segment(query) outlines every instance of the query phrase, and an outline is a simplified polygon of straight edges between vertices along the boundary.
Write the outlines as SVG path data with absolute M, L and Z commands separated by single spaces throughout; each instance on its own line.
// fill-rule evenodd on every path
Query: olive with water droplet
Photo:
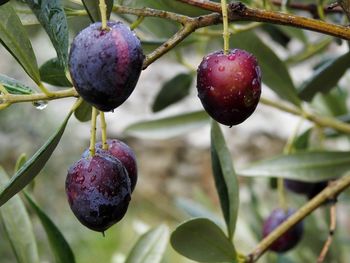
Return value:
M 87 227 L 96 231 L 103 232 L 123 218 L 128 208 L 131 197 L 130 179 L 124 166 L 118 159 L 104 152 L 97 153 L 92 157 L 82 158 L 75 163 L 69 168 L 65 186 L 69 204 L 73 212 L 80 222 Z
M 261 93 L 261 75 L 260 68 L 256 59 L 253 55 L 246 51 L 239 49 L 231 49 L 226 55 L 222 50 L 211 53 L 204 58 L 198 68 L 197 73 L 197 86 L 198 94 L 203 106 L 207 112 L 212 118 L 221 123 L 230 126 L 240 124 L 250 116 L 254 111 L 259 101 Z M 207 87 L 215 87 L 215 89 L 211 89 Z

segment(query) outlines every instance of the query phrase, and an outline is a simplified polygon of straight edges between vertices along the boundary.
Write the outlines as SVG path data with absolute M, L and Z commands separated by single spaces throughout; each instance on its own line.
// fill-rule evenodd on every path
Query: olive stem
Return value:
M 108 150 L 107 137 L 107 124 L 105 118 L 104 112 L 102 111 L 100 111 L 101 130 L 102 132 L 102 149 L 104 150 Z
M 102 29 L 103 30 L 107 29 L 107 17 L 106 12 L 107 14 L 107 7 L 105 1 L 106 0 L 99 0 L 99 5 L 100 13 L 101 17 Z
M 257 261 L 267 250 L 274 241 L 275 241 L 287 231 L 292 227 L 302 220 L 325 202 L 327 199 L 335 197 L 343 191 L 350 186 L 350 174 L 348 173 L 333 183 L 328 186 L 322 191 L 293 214 L 260 242 L 253 251 L 247 256 L 248 262 L 252 263 Z
M 27 95 L 8 94 L 4 94 L 0 95 L 0 106 L 6 104 L 11 104 L 23 102 L 31 102 L 45 100 L 52 100 L 64 98 L 69 97 L 78 97 L 78 94 L 74 88 L 69 88 L 71 89 L 67 89 L 59 91 L 53 92 L 52 91 L 50 95 L 48 95 L 44 93 L 38 93 Z
M 49 91 L 42 82 L 38 82 L 40 83 L 37 83 L 39 88 L 43 93 L 49 97 L 53 96 L 53 92 Z
M 136 28 L 141 24 L 145 17 L 144 16 L 140 16 L 130 25 L 130 29 L 133 30 Z
M 350 28 L 346 26 L 339 25 L 330 23 L 316 19 L 309 18 L 287 13 L 251 8 L 240 2 L 234 2 L 229 4 L 228 13 L 230 21 L 248 21 L 265 22 L 274 24 L 285 25 L 304 29 L 317 32 L 324 34 L 333 36 L 341 38 L 346 40 L 350 40 Z M 176 0 L 181 2 L 204 9 L 209 11 L 221 13 L 221 8 L 220 4 L 211 1 L 193 0 Z
M 350 125 L 330 117 L 328 117 L 316 115 L 296 107 L 291 107 L 283 103 L 282 103 L 265 98 L 261 97 L 260 100 L 261 103 L 281 110 L 288 113 L 295 115 L 301 116 L 306 119 L 320 126 L 321 127 L 329 127 L 341 132 L 346 133 L 350 133 Z
M 229 50 L 229 41 L 230 35 L 228 27 L 228 16 L 227 5 L 226 0 L 221 0 L 222 17 L 223 23 L 223 30 L 224 48 L 224 54 L 227 55 Z
M 332 244 L 333 240 L 334 233 L 336 228 L 336 202 L 335 199 L 330 207 L 330 221 L 329 234 L 327 239 L 325 243 L 317 260 L 317 263 L 323 263 L 328 252 L 331 244 Z
M 92 157 L 95 155 L 95 151 L 96 135 L 96 123 L 98 110 L 94 107 L 92 107 L 91 125 L 90 136 L 90 145 L 89 150 L 91 158 Z

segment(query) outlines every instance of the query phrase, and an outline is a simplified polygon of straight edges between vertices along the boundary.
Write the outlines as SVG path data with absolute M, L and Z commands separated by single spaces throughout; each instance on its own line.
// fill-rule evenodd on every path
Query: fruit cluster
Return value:
M 75 38 L 72 44 L 69 57 L 69 69 L 74 86 L 81 97 L 97 109 L 101 111 L 112 111 L 126 101 L 133 91 L 140 75 L 144 58 L 140 41 L 132 31 L 121 22 L 107 22 L 107 28 L 101 28 L 102 23 L 94 23 L 80 32 Z M 128 146 L 117 140 L 107 140 L 108 150 L 102 150 L 102 142 L 96 144 L 96 153 L 91 155 L 88 149 L 83 153 L 82 158 L 69 168 L 66 184 L 66 190 L 70 207 L 81 223 L 93 230 L 104 231 L 123 217 L 126 211 L 137 180 L 136 156 Z M 251 54 L 243 50 L 233 49 L 228 52 L 218 51 L 208 55 L 203 60 L 198 69 L 197 85 L 198 95 L 205 109 L 212 118 L 221 123 L 230 126 L 241 123 L 251 115 L 258 104 L 261 92 L 261 74 L 256 58 Z
M 74 86 L 81 97 L 97 109 L 101 111 L 111 111 L 121 105 L 133 92 L 141 72 L 144 57 L 140 41 L 130 29 L 120 22 L 108 22 L 105 29 L 101 29 L 102 23 L 94 23 L 80 32 L 73 41 L 69 57 L 69 68 Z M 81 158 L 69 168 L 66 180 L 66 191 L 69 204 L 74 214 L 82 224 L 93 230 L 103 232 L 111 226 L 122 219 L 126 212 L 137 181 L 137 168 L 135 154 L 129 146 L 119 140 L 115 139 L 105 141 L 106 147 L 102 147 L 102 142 L 98 142 L 95 146 L 95 153 L 91 154 L 88 148 L 83 154 Z

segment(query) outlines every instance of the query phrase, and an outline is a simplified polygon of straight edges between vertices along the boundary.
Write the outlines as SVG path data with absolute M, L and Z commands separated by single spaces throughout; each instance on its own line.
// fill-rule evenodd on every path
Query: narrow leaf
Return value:
M 39 218 L 43 226 L 48 237 L 49 243 L 55 257 L 55 263 L 74 263 L 75 261 L 74 255 L 72 250 L 63 235 L 57 227 L 52 221 L 38 206 L 32 199 L 28 194 L 25 194 L 26 199 Z
M 14 172 L 16 172 L 26 163 L 27 159 L 27 157 L 25 153 L 22 153 L 18 158 L 15 165 Z
M 300 100 L 290 75 L 286 66 L 270 47 L 268 47 L 265 43 L 261 41 L 259 37 L 255 35 L 252 31 L 237 34 L 233 41 L 232 46 L 239 48 L 244 49 L 252 53 L 256 56 L 262 72 L 262 81 L 270 88 L 279 96 L 284 99 L 298 106 L 300 105 Z
M 16 196 L 0 208 L 0 218 L 4 225 L 5 231 L 10 241 L 18 263 L 36 263 L 40 262 L 38 252 L 36 241 L 33 232 L 33 228 L 28 214 L 22 201 L 19 196 Z M 6 173 L 2 167 L 0 167 L 0 186 L 4 186 L 8 182 L 8 177 Z M 4 240 L 2 237 L 2 243 Z
M 68 59 L 68 29 L 67 20 L 63 8 L 61 0 L 43 0 L 39 1 L 35 0 L 25 0 L 28 4 L 47 33 L 56 51 L 59 63 L 62 67 L 66 68 Z
M 0 191 L 0 207 L 32 181 L 45 165 L 48 160 L 55 149 L 60 140 L 62 136 L 70 116 L 71 116 L 72 112 L 70 112 L 64 121 L 59 128 L 48 140 L 16 173 L 12 176 L 10 180 Z
M 0 8 L 0 41 L 5 47 L 19 63 L 27 73 L 36 83 L 40 83 L 40 77 L 37 63 L 35 55 L 27 33 L 25 29 L 17 15 L 11 6 L 12 5 L 5 5 Z
M 55 86 L 64 87 L 72 87 L 72 85 L 68 79 L 67 78 L 65 73 L 65 69 L 59 62 L 57 58 L 53 58 L 44 63 L 39 69 L 41 78 L 42 81 Z
M 326 93 L 336 86 L 338 82 L 345 72 L 349 67 L 350 63 L 350 52 L 342 55 L 335 59 L 329 61 L 322 66 L 318 68 L 311 78 L 303 84 L 299 91 L 299 97 L 306 101 L 311 101 L 315 94 L 319 92 Z
M 215 181 L 216 188 L 219 196 L 221 208 L 224 216 L 228 231 L 228 235 L 231 240 L 233 236 L 237 219 L 237 215 L 239 203 L 239 190 L 238 181 L 233 167 L 231 155 L 226 145 L 224 137 L 218 124 L 214 121 L 212 121 L 211 134 L 211 148 L 212 168 Z
M 173 116 L 169 117 L 135 123 L 127 127 L 124 131 L 126 134 L 142 138 L 153 139 L 165 139 L 185 134 L 208 123 L 209 117 L 205 111 L 197 111 L 195 112 L 187 113 Z
M 167 226 L 161 225 L 149 231 L 142 235 L 134 246 L 126 259 L 125 263 L 157 263 L 161 262 L 164 253 L 168 242 L 169 236 L 169 231 Z
M 75 110 L 74 114 L 77 119 L 82 122 L 86 122 L 91 120 L 92 110 L 92 106 L 88 103 L 84 101 L 83 101 L 79 107 Z
M 214 223 L 220 227 L 225 227 L 225 224 L 221 217 L 220 219 L 217 215 L 201 204 L 192 200 L 185 198 L 176 198 L 175 202 L 176 206 L 180 208 L 188 214 L 189 216 L 194 217 L 203 217 L 209 219 L 214 222 Z
M 4 75 L 0 74 L 0 82 L 6 89 L 9 93 L 14 94 L 24 94 L 24 95 L 33 93 L 33 90 L 28 86 L 22 83 L 17 80 Z
M 101 20 L 101 16 L 99 6 L 99 0 L 82 0 L 83 3 L 85 8 L 87 11 L 92 22 L 102 21 Z M 113 4 L 113 0 L 105 0 L 105 1 L 107 8 L 107 20 L 109 20 L 111 12 L 112 12 Z
M 350 170 L 350 152 L 323 152 L 315 151 L 313 152 L 298 152 L 288 155 L 283 155 L 270 159 L 261 161 L 251 165 L 246 168 L 241 170 L 238 174 L 242 176 L 271 177 L 279 177 L 308 182 L 314 182 L 332 179 L 342 176 L 346 172 Z
M 174 103 L 178 102 L 187 96 L 189 92 L 193 78 L 193 74 L 180 73 L 165 83 L 162 87 L 160 91 L 157 95 L 153 104 L 152 107 L 153 112 L 157 112 L 162 110 Z
M 236 252 L 234 247 L 220 228 L 211 221 L 205 218 L 197 218 L 188 221 L 178 226 L 174 232 L 172 233 L 170 241 L 172 246 L 177 252 L 190 259 L 200 262 L 236 262 Z

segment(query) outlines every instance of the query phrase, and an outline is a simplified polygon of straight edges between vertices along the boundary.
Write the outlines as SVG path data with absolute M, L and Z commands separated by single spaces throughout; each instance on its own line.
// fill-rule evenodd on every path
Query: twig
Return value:
M 324 260 L 329 250 L 331 244 L 333 240 L 334 232 L 336 228 L 336 201 L 334 200 L 330 208 L 330 223 L 329 234 L 327 240 L 324 245 L 318 258 L 317 263 L 321 263 L 325 261 Z
M 0 105 L 5 104 L 10 104 L 22 102 L 31 102 L 45 100 L 52 100 L 64 98 L 69 97 L 78 97 L 78 94 L 74 88 L 64 90 L 60 91 L 52 92 L 51 91 L 49 95 L 42 93 L 38 93 L 27 95 L 6 94 L 0 95 Z
M 350 186 L 350 175 L 349 173 L 344 176 L 327 187 L 316 196 L 307 203 L 292 215 L 259 243 L 253 251 L 253 252 L 248 255 L 248 262 L 252 263 L 257 261 L 267 250 L 271 244 L 281 236 L 292 227 L 302 220 L 325 202 L 327 199 L 335 197 L 340 193 Z
M 273 11 L 263 10 L 248 7 L 242 3 L 238 2 L 234 2 L 229 5 L 229 15 L 230 21 L 248 21 L 265 22 L 270 23 L 290 26 L 309 30 L 333 36 L 347 40 L 350 40 L 350 28 L 347 27 L 326 22 L 315 19 L 308 18 L 292 14 L 285 13 Z M 196 6 L 209 11 L 221 13 L 221 4 L 209 1 L 197 0 L 177 0 L 177 1 L 189 4 L 189 5 Z

